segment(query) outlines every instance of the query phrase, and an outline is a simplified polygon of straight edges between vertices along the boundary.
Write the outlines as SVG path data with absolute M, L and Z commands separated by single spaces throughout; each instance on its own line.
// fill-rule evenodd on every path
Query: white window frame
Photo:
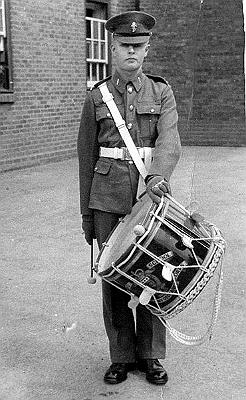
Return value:
M 107 20 L 90 17 L 86 17 L 86 21 L 89 21 L 90 25 L 91 36 L 90 38 L 86 37 L 86 43 L 90 43 L 91 47 L 92 53 L 90 58 L 86 57 L 87 65 L 89 68 L 89 78 L 87 81 L 87 89 L 93 87 L 100 79 L 99 75 L 100 73 L 100 66 L 103 65 L 103 79 L 106 78 L 107 73 L 108 57 L 108 32 L 104 27 L 104 35 L 105 39 L 101 39 L 101 25 L 106 23 Z M 96 80 L 93 80 L 93 75 L 92 73 L 93 69 L 93 65 L 96 66 Z M 103 43 L 105 50 L 105 58 L 101 53 L 101 46 Z M 97 26 L 97 37 L 94 37 L 94 27 L 95 23 Z M 98 57 L 95 57 L 95 44 L 97 44 L 98 50 Z
M 4 40 L 3 40 L 6 36 L 6 23 L 5 6 L 5 0 L 0 0 L 0 18 L 2 29 L 0 31 L 0 51 L 4 51 Z

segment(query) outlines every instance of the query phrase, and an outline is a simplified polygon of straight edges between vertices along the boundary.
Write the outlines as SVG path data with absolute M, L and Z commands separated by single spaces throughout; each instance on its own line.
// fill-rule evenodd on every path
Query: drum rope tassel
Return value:
M 200 345 L 204 343 L 207 339 L 211 340 L 212 338 L 214 327 L 217 321 L 220 307 L 222 294 L 223 278 L 223 272 L 220 268 L 220 273 L 219 280 L 217 284 L 212 313 L 211 321 L 207 330 L 203 335 L 193 336 L 184 334 L 171 326 L 163 317 L 158 315 L 154 313 L 153 314 L 157 315 L 162 324 L 168 329 L 172 337 L 181 343 L 187 345 Z

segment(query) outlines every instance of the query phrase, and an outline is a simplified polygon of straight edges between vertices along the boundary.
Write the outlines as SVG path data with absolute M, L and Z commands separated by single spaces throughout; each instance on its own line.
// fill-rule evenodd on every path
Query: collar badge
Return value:
M 137 24 L 134 20 L 134 22 L 132 22 L 131 27 L 131 29 L 133 33 L 136 32 L 137 28 Z

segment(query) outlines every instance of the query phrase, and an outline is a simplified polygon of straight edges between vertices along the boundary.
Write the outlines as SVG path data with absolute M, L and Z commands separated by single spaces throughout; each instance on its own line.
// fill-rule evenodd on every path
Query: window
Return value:
M 106 77 L 108 73 L 108 36 L 107 32 L 105 28 L 105 24 L 107 16 L 107 4 L 94 2 L 86 2 L 86 50 L 87 72 L 87 87 L 90 88 L 97 82 L 102 79 Z
M 9 38 L 8 21 L 7 5 L 7 0 L 0 0 L 0 94 L 11 92 L 13 88 L 13 85 L 11 77 L 10 55 L 9 42 L 10 36 Z

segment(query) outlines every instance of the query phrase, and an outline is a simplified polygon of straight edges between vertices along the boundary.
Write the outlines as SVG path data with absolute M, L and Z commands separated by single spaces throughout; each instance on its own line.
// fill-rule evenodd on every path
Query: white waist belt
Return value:
M 100 154 L 99 152 L 100 157 L 104 157 L 117 159 L 124 160 L 132 160 L 132 158 L 127 148 L 125 147 L 120 148 L 116 147 L 112 148 L 100 147 Z M 140 147 L 142 148 L 137 148 L 139 154 L 142 159 L 151 158 L 153 154 L 153 148 L 149 147 Z

